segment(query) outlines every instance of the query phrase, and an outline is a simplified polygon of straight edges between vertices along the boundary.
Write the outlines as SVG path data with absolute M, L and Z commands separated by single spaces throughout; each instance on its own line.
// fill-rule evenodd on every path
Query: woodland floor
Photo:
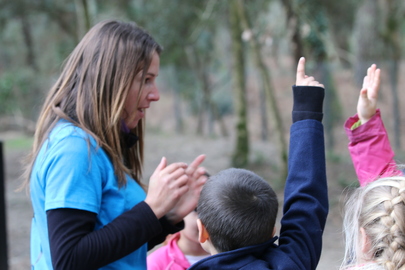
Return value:
M 15 191 L 21 181 L 18 177 L 21 173 L 21 161 L 27 150 L 16 149 L 12 150 L 6 146 L 5 151 L 6 191 L 8 239 L 9 270 L 18 270 L 29 269 L 29 239 L 32 211 L 29 198 L 24 191 L 20 192 Z M 229 166 L 228 161 L 232 150 L 231 140 L 222 138 L 209 139 L 163 134 L 159 135 L 149 135 L 146 143 L 145 180 L 150 175 L 162 156 L 166 156 L 169 161 L 181 161 L 190 162 L 198 153 L 205 153 L 207 158 L 204 164 L 210 172 L 214 173 Z M 318 269 L 338 269 L 343 253 L 343 240 L 341 230 L 340 197 L 342 189 L 335 177 L 340 173 L 336 171 L 353 171 L 350 162 L 345 169 L 340 165 L 335 165 L 328 163 L 328 175 L 336 175 L 329 178 L 330 212 L 324 234 L 324 242 L 322 256 Z M 256 158 L 258 164 L 251 168 L 271 182 L 275 165 L 268 162 L 274 149 L 266 143 L 254 143 L 253 152 L 261 158 Z M 279 200 L 282 201 L 282 184 L 276 180 L 274 184 L 279 190 Z

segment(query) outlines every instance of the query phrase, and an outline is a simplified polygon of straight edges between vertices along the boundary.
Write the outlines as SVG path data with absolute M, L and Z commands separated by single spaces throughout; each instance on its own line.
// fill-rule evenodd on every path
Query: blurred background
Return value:
M 5 144 L 6 195 L 9 260 L 10 269 L 29 269 L 29 230 L 31 214 L 29 198 L 23 191 L 15 192 L 21 181 L 20 176 L 24 157 L 29 151 L 37 117 L 46 93 L 58 77 L 63 62 L 90 27 L 103 19 L 115 19 L 135 22 L 147 30 L 164 48 L 161 58 L 161 68 L 158 80 L 162 100 L 153 104 L 147 114 L 147 125 L 144 181 L 146 182 L 163 155 L 174 161 L 180 160 L 189 162 L 200 153 L 207 153 L 206 167 L 212 174 L 230 166 L 249 168 L 266 178 L 279 192 L 281 202 L 287 163 L 289 128 L 291 123 L 292 95 L 291 87 L 295 82 L 296 65 L 301 55 L 307 59 L 307 73 L 325 85 L 324 122 L 326 134 L 328 177 L 331 212 L 325 232 L 324 250 L 319 269 L 338 269 L 343 253 L 341 225 L 341 206 L 346 188 L 358 185 L 347 147 L 348 141 L 343 128 L 344 120 L 355 114 L 358 95 L 368 66 L 375 62 L 382 70 L 382 83 L 378 105 L 399 163 L 403 163 L 405 138 L 401 137 L 404 121 L 402 104 L 405 100 L 402 87 L 405 83 L 404 62 L 405 0 L 347 0 L 333 1 L 311 0 L 125 0 L 106 1 L 88 0 L 59 1 L 55 0 L 0 0 L 0 138 Z

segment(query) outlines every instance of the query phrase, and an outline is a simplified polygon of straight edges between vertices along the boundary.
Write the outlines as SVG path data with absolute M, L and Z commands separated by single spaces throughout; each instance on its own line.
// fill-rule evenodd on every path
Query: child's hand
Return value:
M 357 109 L 358 116 L 362 124 L 366 123 L 376 112 L 377 106 L 378 93 L 380 84 L 380 71 L 375 64 L 374 64 L 369 67 L 367 71 L 367 75 L 364 77 L 362 89 L 360 91 L 360 95 L 358 100 Z
M 315 80 L 314 77 L 305 75 L 305 58 L 303 57 L 301 57 L 298 63 L 296 77 L 296 81 L 295 85 L 298 86 L 315 86 L 324 88 L 324 85 Z

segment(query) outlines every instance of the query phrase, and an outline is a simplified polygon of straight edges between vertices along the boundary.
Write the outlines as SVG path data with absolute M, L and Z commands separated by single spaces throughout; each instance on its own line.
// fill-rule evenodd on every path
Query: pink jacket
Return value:
M 177 243 L 180 237 L 180 232 L 174 234 L 167 244 L 159 248 L 147 256 L 147 270 L 184 270 L 190 267 L 190 264 L 178 246 Z
M 387 133 L 381 118 L 380 110 L 378 109 L 375 115 L 366 123 L 352 130 L 351 129 L 352 125 L 359 120 L 357 114 L 347 120 L 344 125 L 346 133 L 350 141 L 348 147 L 360 185 L 363 186 L 381 176 L 401 175 L 403 173 L 396 169 L 396 163 L 394 160 L 394 153 L 391 147 Z

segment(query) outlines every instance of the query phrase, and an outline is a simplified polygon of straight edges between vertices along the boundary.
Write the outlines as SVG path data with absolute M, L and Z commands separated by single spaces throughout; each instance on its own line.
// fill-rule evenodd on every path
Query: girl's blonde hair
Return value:
M 382 266 L 388 270 L 405 269 L 405 177 L 401 176 L 396 176 L 378 179 L 364 187 L 357 188 L 347 201 L 345 206 L 344 227 L 346 242 L 345 255 L 343 265 L 351 265 L 358 264 L 365 256 L 366 260 L 373 261 Z M 361 249 L 360 232 L 360 228 L 363 228 L 370 242 L 370 252 L 367 254 L 362 254 Z
M 86 34 L 67 59 L 60 76 L 49 92 L 40 113 L 35 134 L 33 148 L 28 158 L 28 162 L 25 173 L 25 183 L 28 184 L 35 159 L 42 145 L 55 125 L 59 120 L 64 119 L 79 127 L 94 137 L 98 145 L 104 149 L 109 156 L 114 168 L 118 181 L 121 186 L 126 184 L 126 173 L 140 183 L 142 174 L 144 131 L 144 120 L 140 121 L 135 129 L 130 132 L 138 136 L 139 140 L 134 147 L 128 148 L 123 144 L 122 117 L 125 101 L 135 76 L 141 71 L 145 77 L 154 53 L 160 54 L 162 48 L 149 34 L 132 22 L 127 23 L 111 20 L 107 20 L 97 24 Z M 140 95 L 142 89 L 142 84 L 138 94 Z

